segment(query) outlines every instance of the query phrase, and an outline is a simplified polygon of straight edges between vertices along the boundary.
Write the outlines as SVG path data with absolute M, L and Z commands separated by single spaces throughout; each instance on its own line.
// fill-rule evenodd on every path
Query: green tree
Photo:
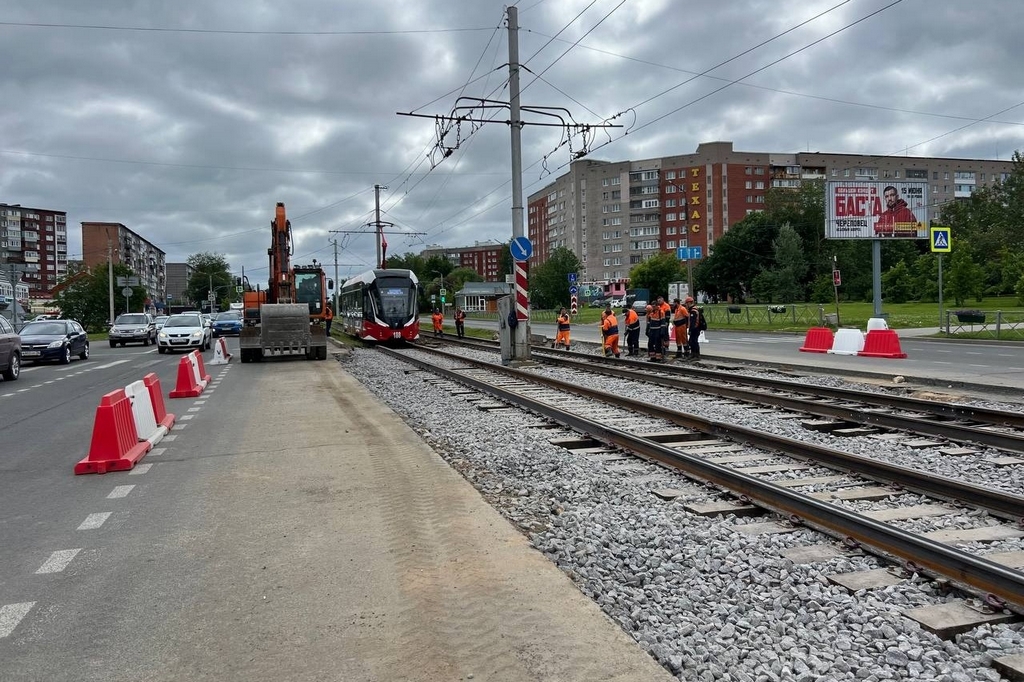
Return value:
M 892 303 L 905 303 L 911 299 L 914 293 L 914 282 L 910 269 L 904 261 L 901 261 L 882 275 L 882 294 L 885 301 Z
M 675 253 L 662 252 L 656 254 L 647 260 L 634 266 L 630 271 L 630 287 L 634 289 L 639 288 L 648 288 L 652 300 L 658 296 L 667 296 L 668 286 L 671 282 L 686 280 L 687 273 L 685 267 L 676 257 Z
M 735 224 L 723 235 L 716 240 L 713 251 L 697 265 L 694 271 L 694 289 L 725 300 L 742 301 L 751 293 L 754 279 L 771 265 L 773 260 L 773 242 L 778 234 L 778 228 L 764 212 L 751 213 Z
M 54 295 L 54 300 L 64 316 L 76 320 L 92 333 L 107 328 L 109 322 L 110 292 L 110 280 L 107 266 L 99 266 L 90 271 L 84 270 L 73 273 L 62 280 L 59 291 Z M 132 292 L 128 299 L 120 293 L 123 287 L 116 286 L 117 277 L 130 277 L 136 274 L 125 265 L 116 263 L 113 267 L 114 285 L 113 299 L 115 316 L 128 311 L 136 312 L 141 311 L 148 296 L 147 290 L 141 286 L 132 287 Z
M 774 270 L 775 280 L 772 292 L 774 299 L 780 302 L 802 302 L 806 299 L 805 288 L 805 277 L 808 267 L 803 254 L 803 245 L 800 237 L 791 224 L 787 223 L 780 228 L 779 234 L 773 244 L 775 264 Z
M 234 282 L 230 272 L 230 268 L 225 256 L 220 254 L 205 252 L 189 255 L 187 262 L 192 269 L 192 274 L 186 286 L 186 294 L 189 298 L 189 302 L 181 302 L 187 305 L 198 305 L 207 300 L 209 292 L 213 291 L 219 301 L 234 300 Z
M 961 247 L 955 247 L 952 253 L 948 277 L 944 277 L 944 293 L 954 299 L 954 304 L 961 307 L 969 296 L 981 300 L 983 286 L 982 277 L 982 268 L 972 259 L 971 250 L 968 244 L 960 240 Z
M 553 308 L 569 305 L 569 285 L 568 274 L 573 273 L 579 273 L 581 269 L 581 263 L 575 254 L 564 246 L 554 249 L 546 262 L 529 270 L 529 285 L 531 304 L 541 308 Z
M 505 281 L 504 276 L 513 274 L 513 261 L 510 248 L 511 240 L 502 244 L 500 252 L 499 269 L 500 281 Z

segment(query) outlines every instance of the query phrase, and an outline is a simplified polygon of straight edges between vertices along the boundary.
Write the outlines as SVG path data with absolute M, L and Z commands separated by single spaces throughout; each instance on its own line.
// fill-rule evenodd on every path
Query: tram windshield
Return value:
M 378 280 L 375 294 L 377 311 L 381 319 L 390 326 L 396 325 L 401 326 L 415 313 L 416 299 L 416 290 L 409 280 L 390 280 L 383 278 Z

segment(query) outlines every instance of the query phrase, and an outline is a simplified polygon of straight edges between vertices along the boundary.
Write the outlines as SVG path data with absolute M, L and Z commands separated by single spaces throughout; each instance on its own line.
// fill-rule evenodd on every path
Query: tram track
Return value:
M 1024 454 L 1024 413 L 967 405 L 961 405 L 892 394 L 837 387 L 801 384 L 791 380 L 745 375 L 688 364 L 680 365 L 626 361 L 575 352 L 558 352 L 539 349 L 532 353 L 535 362 L 646 383 L 793 411 L 822 418 L 822 422 L 809 425 L 816 430 L 845 435 L 852 434 L 848 430 L 856 427 L 899 431 L 966 445 L 981 445 L 1016 454 Z M 495 352 L 499 349 L 492 343 L 460 340 L 459 345 Z M 864 431 L 853 435 L 870 435 Z
M 1024 536 L 1018 521 L 1024 517 L 1024 498 L 832 449 L 668 409 L 522 371 L 474 360 L 435 349 L 419 349 L 463 366 L 455 371 L 405 352 L 388 351 L 421 368 L 568 427 L 599 442 L 631 452 L 718 487 L 796 523 L 815 528 L 851 544 L 860 544 L 886 556 L 900 558 L 909 569 L 945 578 L 985 598 L 994 607 L 1024 611 L 1024 575 L 1015 567 L 955 548 L 942 539 L 952 537 L 947 533 L 915 533 L 842 506 L 857 499 L 858 487 L 872 481 L 893 487 L 885 495 L 915 492 L 943 503 L 917 504 L 905 511 L 882 516 L 897 520 L 960 513 L 965 505 L 1011 521 L 1013 525 L 983 526 L 979 535 L 991 540 Z M 667 424 L 688 429 L 690 434 L 644 435 L 615 427 L 607 414 L 599 420 L 587 416 L 587 410 L 564 409 L 574 400 L 589 404 L 593 402 L 664 420 Z M 770 471 L 801 470 L 791 464 L 761 467 L 759 474 L 749 467 L 729 466 L 730 460 L 750 462 L 750 456 L 714 456 L 710 453 L 728 451 L 718 438 L 765 451 L 759 459 L 773 459 L 779 452 L 808 463 L 812 478 L 770 481 L 762 475 Z M 839 483 L 839 490 L 821 491 L 822 486 L 850 473 L 867 480 Z M 843 476 L 812 476 L 817 465 L 840 470 Z M 805 493 L 794 490 L 802 486 L 818 490 Z

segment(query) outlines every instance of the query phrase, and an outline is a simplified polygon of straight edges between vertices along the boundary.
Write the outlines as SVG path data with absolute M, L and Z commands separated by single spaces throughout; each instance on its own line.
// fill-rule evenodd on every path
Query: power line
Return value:
M 223 35 L 266 35 L 289 36 L 340 36 L 425 34 L 471 32 L 491 30 L 489 27 L 444 28 L 438 29 L 376 30 L 327 30 L 305 31 L 224 29 L 211 29 L 99 25 L 80 24 L 0 21 L 0 26 L 31 28 L 52 28 L 115 31 L 138 32 L 181 33 Z

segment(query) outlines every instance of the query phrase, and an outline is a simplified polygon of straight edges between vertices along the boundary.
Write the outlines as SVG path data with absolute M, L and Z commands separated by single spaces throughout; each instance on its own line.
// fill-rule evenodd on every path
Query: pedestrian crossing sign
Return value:
M 947 253 L 951 251 L 951 227 L 930 227 L 930 243 L 932 252 Z

